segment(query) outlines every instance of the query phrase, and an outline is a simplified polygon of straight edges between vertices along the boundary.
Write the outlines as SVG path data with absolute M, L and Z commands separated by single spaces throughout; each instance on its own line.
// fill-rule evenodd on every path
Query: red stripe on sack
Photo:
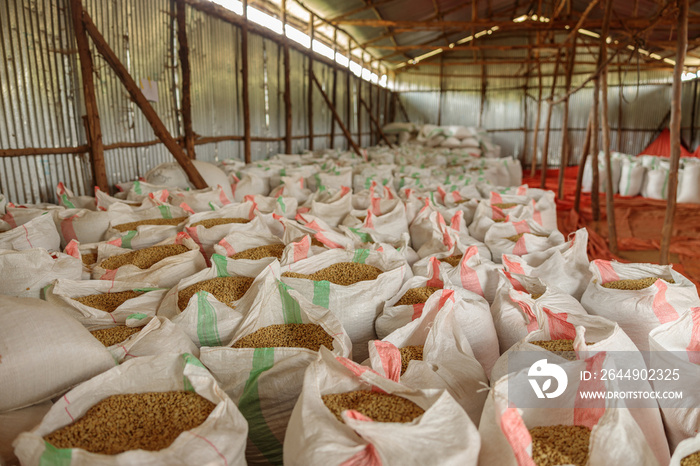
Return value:
M 222 246 L 226 250 L 226 254 L 228 257 L 232 256 L 237 253 L 236 252 L 234 248 L 224 239 L 222 239 L 218 244 Z
M 425 303 L 416 303 L 418 304 L 413 304 L 413 313 L 411 319 L 412 321 L 417 319 L 417 318 L 421 317 L 423 310 L 425 306 Z
M 503 433 L 511 447 L 515 456 L 517 462 L 519 466 L 536 466 L 528 451 L 532 441 L 531 436 L 525 424 L 516 407 L 508 407 L 501 416 L 500 421 L 500 426 Z
M 304 178 L 300 178 L 299 182 L 300 186 L 300 189 L 304 189 Z
M 686 350 L 689 353 L 688 358 L 690 362 L 700 365 L 700 307 L 696 307 L 689 310 L 692 314 L 692 326 L 690 342 Z
M 476 270 L 472 268 L 468 265 L 468 260 L 478 254 L 478 248 L 475 246 L 470 246 L 465 253 L 460 263 L 460 278 L 463 288 L 473 292 L 483 297 L 485 296 Z
M 377 198 L 373 197 L 371 199 L 371 210 L 373 214 L 378 216 L 381 215 L 381 210 L 380 206 L 381 198 Z
M 491 196 L 490 200 L 491 204 L 494 204 L 503 203 L 502 196 L 497 192 L 493 191 L 490 194 Z
M 492 220 L 502 219 L 507 217 L 503 210 L 503 209 L 500 208 L 492 205 L 491 208 L 491 216 Z
M 373 213 L 368 209 L 366 217 L 364 222 L 363 225 L 364 226 L 368 228 L 374 228 L 373 221 Z
M 326 246 L 330 248 L 341 248 L 343 247 L 339 244 L 327 238 L 323 233 L 319 232 L 314 235 L 314 238 L 321 242 L 322 243 Z
M 381 376 L 380 374 L 368 367 L 358 364 L 347 358 L 338 356 L 336 358 L 338 362 L 339 362 L 353 373 L 355 376 L 360 377 L 366 372 L 369 371 L 376 374 Z M 371 390 L 377 392 L 386 393 L 381 388 L 372 385 Z
M 443 240 L 442 238 L 443 243 L 448 249 L 452 249 L 454 245 L 454 241 L 448 232 L 445 221 L 442 215 L 438 211 L 438 216 L 437 216 L 439 228 L 440 228 L 443 234 Z
M 23 229 L 24 229 L 25 233 L 26 240 L 30 247 L 33 248 L 33 246 L 29 238 L 28 230 L 25 225 L 22 225 Z
M 207 256 L 204 249 L 202 244 L 198 236 L 197 229 L 199 227 L 187 227 L 186 230 L 189 235 L 199 247 L 200 252 L 204 258 L 207 266 L 211 266 L 210 260 Z
M 531 233 L 531 230 L 527 222 L 527 220 L 523 220 L 516 222 L 512 223 L 512 224 L 515 229 L 517 234 L 524 233 Z
M 426 285 L 432 287 L 442 288 L 444 285 L 440 277 L 440 261 L 436 257 L 432 256 L 429 260 L 430 265 L 429 269 L 430 273 L 429 279 Z
M 131 357 L 133 358 L 138 357 L 129 353 L 125 346 L 121 345 L 119 347 L 123 349 L 125 353 L 125 357 Z
M 348 194 L 351 190 L 349 187 L 345 186 L 341 186 L 341 198 Z
M 302 214 L 304 214 L 310 212 L 311 208 L 309 207 L 299 207 L 297 210 L 297 215 Z
M 57 187 L 57 194 L 61 195 L 66 193 L 66 189 L 64 183 L 60 181 Z
M 69 411 L 68 412 L 68 407 L 66 407 L 64 408 L 66 412 L 70 418 L 73 423 L 75 421 L 73 417 Z
M 619 281 L 619 276 L 615 271 L 610 261 L 600 260 L 593 260 L 594 263 L 598 269 L 601 276 L 602 283 L 607 283 L 613 281 Z
M 163 189 L 160 196 L 160 201 L 165 203 L 166 202 L 167 202 L 169 196 L 169 192 L 167 189 Z
M 119 247 L 121 247 L 122 243 L 122 239 L 121 237 L 110 241 L 107 241 L 107 244 L 113 245 Z
M 423 213 L 429 206 L 429 200 L 430 199 L 426 198 L 424 200 L 424 207 L 421 208 L 419 212 L 419 214 Z
M 350 409 L 345 411 L 346 416 L 350 419 L 367 422 L 374 422 L 372 419 L 364 415 L 358 411 L 353 409 Z
M 60 225 L 62 234 L 64 238 L 64 240 L 68 241 L 77 240 L 77 236 L 74 229 L 73 220 L 77 215 L 77 214 L 62 220 Z
M 579 385 L 576 399 L 574 405 L 574 425 L 585 426 L 592 429 L 599 421 L 605 412 L 605 399 L 595 399 L 590 397 L 584 398 L 581 395 L 582 392 L 606 392 L 605 383 L 601 380 L 594 378 L 590 380 L 581 381 Z M 586 370 L 592 373 L 601 373 L 603 363 L 606 356 L 606 352 L 600 352 L 594 356 L 585 360 L 586 364 Z
M 654 284 L 658 290 L 654 297 L 653 304 L 653 311 L 660 323 L 662 324 L 676 320 L 680 317 L 674 307 L 666 300 L 666 293 L 668 286 L 664 280 L 658 279 Z
M 222 204 L 222 205 L 226 205 L 231 203 L 231 202 L 228 198 L 223 190 L 223 188 L 220 184 L 218 185 L 219 191 L 219 199 Z
M 396 346 L 389 342 L 376 340 L 373 343 L 386 377 L 398 383 L 400 377 L 402 365 L 400 352 Z
M 576 330 L 574 325 L 568 322 L 569 313 L 555 313 L 543 306 L 543 310 L 547 316 L 549 336 L 552 340 L 565 339 L 574 339 L 576 335 Z
M 11 213 L 7 212 L 2 218 L 3 220 L 9 224 L 11 228 L 15 228 L 17 227 L 16 222 L 14 218 Z M 10 207 L 10 204 L 8 204 L 8 207 Z
M 450 300 L 454 303 L 455 302 L 454 291 L 455 290 L 447 289 L 443 289 L 439 300 L 438 307 L 441 308 L 445 305 L 448 300 Z
M 293 257 L 295 262 L 307 258 L 309 255 L 310 243 L 310 239 L 307 234 L 300 242 L 294 243 L 293 250 Z
M 387 199 L 392 200 L 395 198 L 393 194 L 390 189 L 386 186 L 384 186 L 384 188 L 386 195 Z
M 458 191 L 457 192 L 456 190 L 451 193 L 455 202 L 461 201 L 462 200 L 462 196 L 460 195 Z
M 67 254 L 78 259 L 81 259 L 81 254 L 79 250 L 78 242 L 75 240 L 71 240 L 63 251 Z
M 228 462 L 226 458 L 217 448 L 211 441 L 206 438 L 195 433 L 190 430 L 189 433 L 198 438 L 205 441 L 207 443 L 213 448 L 219 457 L 221 457 L 224 462 L 225 465 L 228 466 Z
M 189 239 L 192 237 L 185 232 L 178 232 L 176 236 L 175 242 L 174 244 L 182 245 L 184 241 L 184 240 Z
M 502 261 L 503 263 L 507 268 L 509 272 L 514 273 L 521 274 L 525 274 L 525 272 L 520 263 L 510 260 L 505 253 L 502 257 Z
M 444 205 L 445 200 L 446 192 L 441 186 L 438 186 L 437 191 L 441 201 Z
M 517 279 L 513 277 L 511 273 L 507 271 L 503 271 L 504 274 L 511 284 L 515 290 L 523 292 L 528 292 L 525 288 Z
M 312 229 L 317 232 L 319 232 L 323 231 L 321 227 L 319 226 L 315 220 L 310 223 L 306 223 L 305 227 L 306 226 Z
M 518 187 L 517 192 L 516 194 L 521 196 L 527 194 L 527 187 L 523 185 L 522 185 Z
M 450 224 L 450 228 L 455 231 L 459 232 L 461 228 L 461 221 L 463 217 L 464 213 L 464 212 L 460 210 L 455 213 L 455 214 L 451 219 Z
M 192 215 L 196 214 L 195 213 L 193 209 L 187 204 L 184 202 L 182 203 L 181 203 L 179 207 L 181 208 Z
M 542 216 L 541 212 L 535 208 L 536 202 L 533 200 L 532 202 L 534 211 L 533 212 L 533 220 L 540 225 L 543 225 Z
M 347 460 L 340 464 L 340 466 L 382 466 L 382 462 L 375 448 L 372 444 L 368 444 L 365 448 L 351 457 Z
M 528 253 L 526 243 L 526 238 L 525 236 L 521 236 L 517 241 L 513 249 L 513 255 L 520 256 L 522 256 Z
M 112 269 L 114 270 L 108 270 L 98 279 L 103 280 L 110 280 L 114 281 L 115 277 L 116 277 L 117 269 Z

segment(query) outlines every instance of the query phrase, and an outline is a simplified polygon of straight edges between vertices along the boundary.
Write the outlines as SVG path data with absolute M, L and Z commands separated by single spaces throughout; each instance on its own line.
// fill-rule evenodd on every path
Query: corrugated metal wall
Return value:
M 82 86 L 69 0 L 2 0 L 0 4 L 0 44 L 3 59 L 0 64 L 0 149 L 39 148 L 85 148 L 86 138 L 81 117 L 84 113 Z M 113 50 L 135 80 L 149 79 L 158 83 L 160 101 L 151 104 L 174 138 L 181 137 L 183 132 L 180 112 L 182 79 L 178 55 L 175 0 L 84 0 L 84 6 Z M 241 65 L 241 32 L 239 28 L 188 6 L 186 16 L 191 72 L 192 128 L 198 137 L 243 137 Z M 95 67 L 95 87 L 105 149 L 106 168 L 110 184 L 133 180 L 158 164 L 174 160 L 163 144 L 157 143 L 151 127 L 111 69 L 89 41 Z M 273 141 L 252 141 L 251 160 L 259 160 L 284 150 L 284 84 L 282 48 L 275 42 L 250 32 L 248 40 L 251 137 L 277 139 Z M 92 194 L 92 177 L 88 154 L 77 153 L 65 155 L 0 157 L 0 191 L 15 203 L 55 201 L 54 187 L 61 181 L 78 194 Z M 290 48 L 293 121 L 293 152 L 300 152 L 308 148 L 307 127 L 308 57 Z M 196 146 L 197 159 L 207 161 L 243 157 L 243 142 L 238 140 L 221 140 Z M 314 90 L 314 148 L 329 148 L 332 116 L 320 93 Z M 332 68 L 321 62 L 314 62 L 314 72 L 330 98 L 332 87 Z M 341 71 L 337 81 L 337 106 L 342 119 L 346 118 L 346 77 Z M 336 127 L 335 147 L 345 149 L 347 144 L 340 128 Z M 369 117 L 363 116 L 364 132 L 369 133 Z M 363 95 L 367 96 L 369 84 L 364 83 Z M 351 123 L 357 121 L 354 108 Z M 370 144 L 367 133 L 362 142 Z M 358 79 L 352 75 L 353 87 Z

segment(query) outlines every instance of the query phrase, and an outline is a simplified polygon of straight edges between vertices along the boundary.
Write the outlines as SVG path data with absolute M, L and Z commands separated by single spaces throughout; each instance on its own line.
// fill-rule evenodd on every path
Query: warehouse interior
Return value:
M 0 466 L 54 464 L 522 465 L 700 465 L 700 260 L 700 133 L 698 91 L 700 76 L 700 2 L 693 0 L 243 0 L 5 0 L 0 3 L 0 331 Z

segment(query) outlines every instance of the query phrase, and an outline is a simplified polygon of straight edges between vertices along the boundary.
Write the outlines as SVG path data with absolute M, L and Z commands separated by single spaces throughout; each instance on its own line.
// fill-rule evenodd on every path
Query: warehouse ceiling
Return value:
M 508 39 L 504 43 L 520 48 L 526 57 L 529 50 L 535 50 L 543 56 L 557 52 L 552 42 L 571 41 L 567 33 L 583 18 L 579 35 L 581 43 L 599 43 L 606 1 L 560 0 L 547 1 L 479 0 L 472 2 L 458 0 L 303 0 L 302 5 L 327 21 L 319 21 L 320 26 L 335 25 L 352 36 L 374 59 L 379 59 L 390 69 L 409 69 L 417 61 L 443 59 L 464 62 L 488 59 L 503 51 L 503 45 L 493 45 L 493 39 Z M 678 9 L 675 2 L 647 0 L 614 0 L 608 45 L 612 49 L 624 49 L 625 54 L 639 54 L 643 63 L 671 67 L 674 61 Z M 688 30 L 689 43 L 686 67 L 700 67 L 700 1 L 691 0 Z

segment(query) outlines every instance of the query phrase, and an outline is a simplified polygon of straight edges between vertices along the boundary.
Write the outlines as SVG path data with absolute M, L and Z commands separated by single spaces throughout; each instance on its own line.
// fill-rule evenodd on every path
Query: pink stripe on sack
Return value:
M 516 407 L 512 406 L 506 409 L 502 415 L 500 421 L 500 426 L 503 433 L 511 447 L 515 456 L 517 462 L 519 466 L 536 466 L 528 451 L 532 441 L 531 436 L 525 424 Z
M 500 208 L 492 205 L 491 208 L 492 212 L 490 217 L 494 220 L 506 218 L 506 214 L 504 213 L 503 209 Z
M 512 223 L 513 226 L 518 234 L 523 233 L 531 233 L 531 230 L 526 220 L 522 220 L 517 222 Z
M 416 303 L 418 304 L 413 304 L 413 313 L 411 319 L 412 321 L 417 319 L 417 318 L 421 317 L 423 310 L 425 306 L 425 303 Z
M 516 194 L 520 196 L 528 194 L 527 193 L 528 188 L 526 186 L 522 185 L 518 187 Z
M 507 271 L 503 271 L 504 274 L 511 284 L 516 291 L 527 292 L 527 291 L 524 287 L 517 279 L 513 277 L 511 273 Z
M 441 186 L 438 186 L 437 191 L 441 201 L 444 205 L 445 200 L 446 192 Z
M 536 203 L 533 199 L 532 203 L 534 211 L 533 212 L 533 220 L 540 225 L 543 225 L 542 216 L 541 212 L 535 208 L 536 204 Z
M 569 313 L 555 313 L 543 306 L 543 310 L 547 316 L 548 324 L 548 329 L 549 335 L 552 340 L 565 339 L 574 339 L 576 335 L 576 331 L 575 326 L 567 321 Z
M 230 257 L 237 253 L 236 252 L 234 248 L 224 239 L 222 239 L 218 244 L 223 247 L 226 251 L 226 256 Z
M 502 196 L 497 192 L 492 191 L 490 194 L 491 194 L 490 202 L 493 204 L 503 203 Z
M 181 208 L 192 215 L 194 215 L 195 212 L 194 211 L 189 205 L 184 202 L 182 203 L 181 203 L 179 207 Z
M 3 220 L 9 224 L 11 228 L 15 228 L 17 227 L 16 222 L 14 218 L 11 213 L 7 212 L 2 218 Z M 8 207 L 10 207 L 10 204 L 8 204 Z
M 343 197 L 348 194 L 351 190 L 349 187 L 345 186 L 341 186 L 341 197 Z
M 384 190 L 386 194 L 387 199 L 392 200 L 394 199 L 394 196 L 391 191 L 387 186 L 384 186 Z
M 680 317 L 675 309 L 666 299 L 666 293 L 668 286 L 664 280 L 658 279 L 654 284 L 658 290 L 654 297 L 653 304 L 653 311 L 657 318 L 661 324 L 677 320 Z
M 429 204 L 429 200 L 430 199 L 426 198 L 424 200 L 424 206 L 420 209 L 419 214 L 423 213 L 427 208 L 428 210 Z
M 373 198 L 375 197 L 371 198 L 371 211 L 373 214 L 378 216 L 381 215 L 381 211 L 380 206 L 381 199 L 379 198 Z
M 455 302 L 454 291 L 455 290 L 447 289 L 443 289 L 439 300 L 438 307 L 442 308 L 448 300 L 452 301 L 453 303 Z
M 594 377 L 591 380 L 583 381 L 579 384 L 576 400 L 574 404 L 574 417 L 573 421 L 574 425 L 585 426 L 592 429 L 599 421 L 605 412 L 605 399 L 583 398 L 581 392 L 606 392 L 605 382 Z M 594 356 L 585 360 L 586 364 L 586 370 L 594 374 L 600 374 L 606 356 L 606 352 L 600 352 Z
M 302 240 L 294 244 L 293 249 L 293 257 L 295 262 L 307 258 L 309 255 L 310 243 L 310 239 L 308 235 L 304 236 Z
M 319 232 L 314 235 L 314 238 L 321 242 L 322 243 L 326 246 L 330 248 L 341 248 L 343 247 L 339 244 L 327 238 L 323 233 Z
M 357 453 L 339 465 L 341 466 L 382 466 L 381 460 L 375 448 L 372 444 L 368 444 L 363 450 Z
M 188 239 L 192 239 L 190 235 L 187 234 L 189 233 L 183 232 L 179 232 L 176 236 L 175 243 L 173 244 L 177 244 L 182 245 L 185 240 Z
M 373 218 L 372 220 L 373 214 L 369 209 L 367 212 L 367 213 L 363 226 L 367 227 L 368 228 L 374 228 L 373 223 Z
M 222 205 L 226 205 L 231 203 L 231 202 L 228 198 L 223 190 L 222 186 L 219 183 L 218 187 L 219 189 L 219 199 L 222 204 Z
M 433 256 L 429 260 L 430 267 L 429 268 L 430 274 L 429 279 L 426 285 L 430 287 L 435 287 L 442 288 L 444 285 L 440 277 L 440 262 L 437 258 Z
M 306 214 L 306 213 L 310 212 L 311 208 L 309 207 L 299 207 L 297 210 L 297 214 Z
M 69 241 L 77 240 L 77 236 L 74 229 L 73 221 L 77 214 L 62 220 L 60 225 L 62 234 L 64 238 L 64 240 Z
M 350 409 L 345 411 L 346 416 L 350 419 L 355 420 L 367 422 L 374 422 L 372 419 L 364 415 L 358 411 L 353 409 Z
M 690 362 L 700 365 L 700 307 L 696 307 L 689 310 L 692 314 L 692 326 L 690 342 L 686 350 L 689 353 L 688 358 Z
M 67 245 L 64 250 L 65 253 L 69 255 L 78 259 L 82 258 L 81 257 L 81 254 L 79 250 L 78 242 L 75 240 L 71 240 Z
M 526 243 L 526 238 L 525 236 L 521 236 L 517 241 L 513 249 L 513 255 L 520 256 L 522 256 L 528 253 Z
M 211 441 L 204 437 L 197 434 L 190 430 L 189 433 L 198 438 L 205 441 L 207 443 L 213 448 L 219 457 L 221 457 L 224 462 L 224 465 L 228 466 L 228 462 L 226 458 Z
M 369 371 L 373 373 L 381 376 L 380 374 L 368 367 L 358 364 L 347 358 L 339 356 L 335 358 L 344 366 L 348 369 L 356 376 L 359 378 L 366 372 Z M 370 390 L 378 392 L 385 393 L 383 390 L 373 385 Z
M 510 260 L 505 253 L 502 257 L 502 261 L 504 265 L 505 265 L 509 272 L 514 273 L 521 274 L 525 274 L 525 272 L 520 263 Z
M 471 268 L 468 264 L 469 259 L 478 254 L 478 248 L 475 246 L 470 246 L 465 253 L 460 263 L 460 278 L 463 288 L 473 292 L 483 297 L 485 296 L 477 273 L 475 269 Z
M 121 237 L 110 241 L 108 241 L 105 243 L 119 247 L 121 247 L 122 243 L 122 239 Z
M 618 275 L 615 271 L 610 261 L 600 260 L 593 260 L 594 263 L 598 269 L 601 276 L 602 283 L 607 283 L 613 281 L 617 281 L 620 279 Z
M 373 344 L 379 358 L 386 377 L 398 383 L 400 377 L 402 365 L 401 356 L 400 352 L 396 346 L 389 342 L 377 340 L 373 340 Z
M 456 190 L 451 193 L 455 202 L 461 201 L 462 200 L 462 196 L 460 195 L 458 191 L 457 192 Z
M 33 248 L 33 246 L 29 238 L 28 230 L 25 225 L 22 225 L 23 229 L 24 229 L 25 233 L 26 240 L 30 247 Z
M 116 277 L 117 272 L 117 268 L 112 270 L 107 270 L 105 274 L 104 274 L 98 279 L 103 280 L 109 280 L 114 281 Z
M 461 221 L 463 217 L 464 213 L 464 212 L 460 210 L 455 213 L 455 214 L 451 219 L 450 224 L 450 228 L 455 231 L 459 232 L 461 228 Z

